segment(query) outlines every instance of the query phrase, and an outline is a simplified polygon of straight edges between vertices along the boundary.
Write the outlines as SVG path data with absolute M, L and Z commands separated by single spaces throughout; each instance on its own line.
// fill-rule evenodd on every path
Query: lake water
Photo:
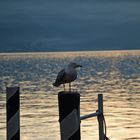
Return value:
M 104 110 L 107 127 L 107 136 L 112 140 L 140 140 L 140 51 L 111 51 L 109 52 L 80 52 L 58 53 L 38 53 L 4 54 L 0 54 L 0 140 L 6 140 L 6 102 L 5 100 L 6 96 L 5 92 L 6 86 L 20 86 L 20 90 L 21 122 L 21 140 L 60 140 L 59 126 L 58 119 L 59 119 L 58 112 L 58 92 L 63 90 L 63 87 L 55 88 L 52 85 L 56 77 L 58 71 L 72 61 L 83 65 L 83 68 L 78 69 L 78 77 L 76 81 L 72 83 L 73 88 L 79 92 L 81 96 L 81 101 L 80 110 L 82 115 L 94 112 L 97 110 L 97 94 L 102 93 L 104 97 Z M 98 127 L 97 118 L 90 118 L 81 122 L 81 134 L 82 140 L 98 140 Z

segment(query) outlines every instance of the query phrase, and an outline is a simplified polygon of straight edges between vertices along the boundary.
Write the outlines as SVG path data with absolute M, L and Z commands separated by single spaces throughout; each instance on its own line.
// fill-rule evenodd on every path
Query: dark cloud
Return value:
M 140 11 L 139 9 L 140 5 L 140 1 L 130 1 L 125 0 L 119 1 L 113 1 L 109 0 L 105 1 L 89 0 L 84 1 L 72 0 L 73 1 L 41 0 L 20 1 L 14 0 L 16 1 L 8 1 L 0 2 L 0 52 L 9 51 L 59 51 L 68 50 L 89 50 L 124 49 L 140 49 L 140 38 L 139 40 L 140 32 Z

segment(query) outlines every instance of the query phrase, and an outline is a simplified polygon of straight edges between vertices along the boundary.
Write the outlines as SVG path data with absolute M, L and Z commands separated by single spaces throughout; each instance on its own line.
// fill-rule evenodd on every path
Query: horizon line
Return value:
M 37 51 L 39 52 L 35 51 L 31 51 L 25 52 L 27 51 L 23 52 L 25 51 L 21 52 L 0 52 L 0 55 L 7 54 L 33 54 L 31 53 L 36 54 L 44 54 L 49 53 L 47 54 L 51 53 L 49 54 L 58 53 L 89 53 L 87 52 L 91 53 L 90 52 L 92 53 L 97 52 L 95 53 L 108 52 L 134 52 L 138 51 L 139 53 L 140 49 L 135 49 L 133 50 L 91 50 L 87 51 L 89 50 L 85 51 L 82 50 L 78 51 L 48 51 L 42 52 L 44 51 Z

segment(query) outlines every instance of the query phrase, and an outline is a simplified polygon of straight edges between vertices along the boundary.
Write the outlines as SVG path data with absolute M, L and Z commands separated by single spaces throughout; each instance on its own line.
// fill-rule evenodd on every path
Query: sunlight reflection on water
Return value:
M 62 90 L 62 87 L 56 89 L 52 87 L 52 83 L 54 80 L 58 71 L 68 63 L 74 61 L 83 65 L 83 68 L 78 70 L 78 79 L 73 83 L 73 87 L 79 91 L 81 95 L 81 114 L 83 115 L 89 113 L 95 112 L 97 108 L 97 93 L 104 93 L 104 109 L 107 125 L 108 137 L 112 140 L 136 140 L 140 139 L 140 101 L 140 51 L 136 52 L 103 52 L 105 53 L 98 52 L 68 53 L 63 54 L 59 53 L 54 53 L 30 54 L 0 55 L 0 92 L 1 90 L 0 97 L 0 134 L 1 140 L 5 140 L 6 135 L 5 100 L 5 86 L 20 86 L 21 90 L 21 140 L 56 140 L 60 139 L 59 132 L 57 93 Z M 98 139 L 98 126 L 96 117 L 81 122 L 81 134 L 83 140 Z

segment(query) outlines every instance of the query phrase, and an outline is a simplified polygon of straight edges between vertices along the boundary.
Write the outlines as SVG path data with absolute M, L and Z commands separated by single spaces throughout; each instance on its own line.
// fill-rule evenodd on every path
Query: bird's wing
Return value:
M 65 75 L 66 74 L 64 69 L 62 69 L 58 74 L 56 79 L 56 83 L 62 84 L 61 83 Z

